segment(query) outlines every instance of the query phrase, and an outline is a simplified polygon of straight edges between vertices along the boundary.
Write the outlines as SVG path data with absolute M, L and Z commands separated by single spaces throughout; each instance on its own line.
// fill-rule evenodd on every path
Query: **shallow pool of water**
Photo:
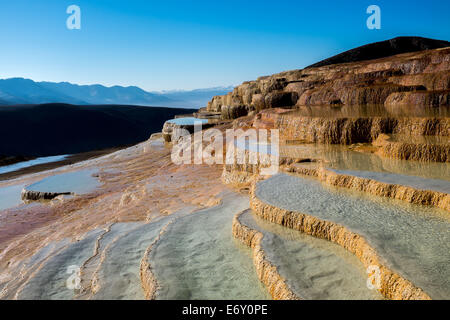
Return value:
M 221 205 L 194 213 L 178 220 L 168 229 L 152 252 L 150 258 L 157 281 L 161 288 L 157 293 L 157 299 L 166 300 L 195 299 L 212 299 L 227 300 L 248 299 L 252 300 L 270 299 L 268 292 L 258 279 L 251 259 L 251 250 L 237 242 L 232 235 L 232 220 L 235 214 L 249 207 L 247 198 L 241 196 L 233 195 L 225 198 Z
M 146 250 L 158 236 L 162 228 L 168 224 L 173 219 L 181 217 L 189 213 L 193 208 L 188 206 L 171 215 L 149 223 L 123 223 L 114 225 L 111 229 L 111 232 L 107 234 L 107 238 L 102 239 L 101 243 L 103 260 L 98 269 L 98 279 L 99 289 L 92 297 L 92 299 L 99 300 L 111 299 L 130 300 L 141 300 L 145 299 L 140 277 L 140 264 Z
M 209 122 L 208 121 L 207 119 L 200 119 L 192 117 L 187 117 L 183 118 L 178 118 L 170 120 L 168 122 L 173 124 L 180 125 L 193 125 L 197 123 L 205 124 Z
M 67 240 L 63 240 L 66 244 L 63 250 L 49 259 L 30 279 L 16 297 L 20 300 L 72 300 L 76 295 L 74 289 L 67 286 L 67 280 L 74 273 L 70 273 L 70 267 L 79 268 L 93 254 L 96 243 L 96 240 L 103 230 L 97 229 L 88 233 L 85 238 L 75 242 L 67 243 Z
M 344 146 L 336 145 L 303 144 L 305 145 L 288 145 L 279 147 L 281 156 L 296 158 L 304 158 L 321 159 L 327 161 L 326 166 L 333 169 L 373 172 L 390 173 L 409 176 L 413 176 L 431 179 L 450 181 L 450 165 L 446 163 L 420 162 L 416 161 L 400 160 L 381 157 L 374 154 L 365 153 L 353 151 Z
M 450 183 L 449 181 L 434 179 L 429 179 L 413 176 L 402 175 L 390 173 L 376 172 L 363 171 L 345 170 L 340 170 L 330 169 L 338 174 L 349 175 L 364 178 L 370 179 L 386 183 L 414 187 L 412 188 L 423 190 L 430 190 L 445 193 L 450 193 Z
M 266 258 L 277 267 L 279 273 L 286 281 L 289 286 L 296 294 L 304 299 L 313 300 L 364 300 L 383 299 L 379 291 L 367 289 L 367 275 L 366 270 L 362 264 L 355 256 L 336 244 L 309 236 L 297 231 L 276 224 L 270 223 L 254 215 L 249 209 L 238 219 L 245 225 L 264 234 L 261 245 L 266 254 Z
M 17 206 L 22 203 L 21 196 L 21 192 L 24 186 L 22 185 L 12 185 L 14 186 L 1 187 L 0 190 L 0 210 L 2 210 L 12 208 Z
M 63 173 L 48 177 L 36 183 L 29 185 L 26 189 L 28 190 L 42 192 L 49 192 L 62 193 L 69 192 L 77 194 L 83 194 L 91 192 L 100 186 L 100 182 L 92 175 L 98 171 L 95 169 L 87 169 L 78 171 Z
M 33 159 L 34 160 L 25 161 L 9 165 L 0 167 L 0 174 L 8 173 L 11 172 L 19 170 L 25 168 L 37 165 L 61 161 L 68 157 L 68 155 L 57 155 L 59 156 L 44 157 Z
M 392 269 L 421 288 L 434 299 L 450 299 L 450 220 L 446 211 L 409 204 L 399 201 L 372 196 L 357 192 L 325 186 L 316 180 L 300 178 L 284 174 L 280 174 L 259 183 L 256 190 L 257 197 L 269 204 L 285 209 L 313 215 L 321 219 L 332 221 L 345 226 L 364 237 L 369 242 Z

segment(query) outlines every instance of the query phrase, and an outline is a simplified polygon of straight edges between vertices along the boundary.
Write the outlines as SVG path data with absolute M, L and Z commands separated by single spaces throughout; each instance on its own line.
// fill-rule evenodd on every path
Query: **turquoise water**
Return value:
M 37 165 L 48 163 L 61 161 L 68 157 L 68 155 L 57 155 L 59 156 L 43 157 L 27 161 L 17 163 L 10 165 L 0 167 L 0 174 L 8 173 L 11 172 L 19 170 L 25 168 Z
M 194 125 L 195 123 L 199 123 L 204 124 L 208 123 L 208 120 L 206 119 L 200 119 L 192 117 L 187 117 L 185 118 L 180 118 L 169 120 L 168 122 L 173 124 L 180 125 Z
M 9 186 L 1 188 L 0 189 L 0 210 L 4 210 L 6 209 L 15 207 L 22 203 L 21 196 L 21 192 L 24 186 L 22 185 L 15 185 L 13 186 Z
M 386 198 L 376 197 L 345 189 L 341 189 L 325 186 L 316 180 L 300 178 L 283 174 L 279 174 L 257 185 L 256 196 L 267 203 L 288 210 L 304 213 L 340 224 L 361 235 L 369 242 L 392 269 L 421 288 L 434 299 L 450 299 L 450 220 L 446 211 L 406 203 Z
M 83 194 L 88 193 L 94 190 L 100 186 L 100 182 L 92 176 L 98 170 L 94 169 L 86 169 L 86 170 L 64 173 L 48 177 L 25 188 L 28 190 L 42 192 L 49 192 L 62 193 L 69 192 L 77 194 Z

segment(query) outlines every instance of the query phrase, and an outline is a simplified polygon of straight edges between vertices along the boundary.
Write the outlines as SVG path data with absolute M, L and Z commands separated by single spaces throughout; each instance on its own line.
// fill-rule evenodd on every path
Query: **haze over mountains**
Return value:
M 150 92 L 145 91 L 140 88 L 135 86 L 125 87 L 120 86 L 106 87 L 102 85 L 78 85 L 65 82 L 58 83 L 50 82 L 36 82 L 30 79 L 16 78 L 0 79 L 0 105 L 34 104 L 53 103 L 64 103 L 80 105 L 95 105 L 108 104 L 158 106 L 184 108 L 199 108 L 204 106 L 213 96 L 225 94 L 233 89 L 230 87 L 222 87 L 184 91 Z

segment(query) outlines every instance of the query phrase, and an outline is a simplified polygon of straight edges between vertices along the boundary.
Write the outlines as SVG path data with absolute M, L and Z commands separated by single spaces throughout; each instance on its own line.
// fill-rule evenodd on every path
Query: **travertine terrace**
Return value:
M 450 105 L 450 48 L 445 48 L 413 53 L 409 53 L 381 59 L 284 72 L 270 76 L 261 77 L 254 81 L 248 81 L 237 87 L 228 95 L 214 97 L 205 110 L 212 112 L 221 112 L 223 117 L 232 119 L 246 115 L 250 112 L 271 108 L 292 108 L 306 106 L 326 105 L 331 106 L 344 105 L 348 106 L 373 104 L 399 107 L 407 105 L 426 107 L 433 107 Z
M 192 123 L 167 121 L 162 134 L 154 135 L 147 141 L 123 150 L 77 164 L 0 182 L 0 190 L 11 199 L 0 212 L 0 299 L 358 299 L 390 299 L 421 300 L 450 298 L 448 279 L 450 187 L 449 145 L 450 131 L 450 47 L 394 56 L 375 60 L 323 66 L 285 72 L 243 83 L 228 95 L 216 97 L 195 115 L 222 132 L 228 129 L 256 129 L 279 129 L 279 174 L 262 175 L 268 155 L 254 164 L 176 164 L 171 161 L 171 150 L 179 136 L 173 133 L 179 129 L 192 129 Z M 40 202 L 20 203 L 20 191 L 28 186 L 69 173 L 78 173 L 91 169 L 90 175 L 99 185 L 85 193 L 71 192 L 70 196 L 37 194 L 31 198 Z M 379 268 L 382 284 L 372 292 L 365 285 L 367 267 Z M 284 235 L 288 230 L 297 232 L 294 239 L 275 241 L 273 225 Z M 304 260 L 303 268 L 273 253 L 299 254 L 295 258 Z M 245 150 L 245 156 L 263 156 L 258 142 L 252 141 L 253 150 Z M 249 209 L 266 224 L 256 226 L 248 221 Z M 81 285 L 73 289 L 68 281 L 78 275 Z M 337 282 L 346 288 L 332 287 Z

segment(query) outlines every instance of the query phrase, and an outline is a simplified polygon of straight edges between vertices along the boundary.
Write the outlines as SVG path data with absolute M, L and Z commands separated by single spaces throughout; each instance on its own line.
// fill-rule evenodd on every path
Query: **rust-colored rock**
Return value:
M 310 143 L 337 144 L 349 145 L 356 143 L 368 143 L 373 142 L 382 134 L 395 134 L 413 136 L 437 136 L 446 137 L 450 136 L 450 118 L 446 117 L 439 118 L 433 117 L 397 117 L 393 116 L 385 117 L 372 117 L 368 116 L 354 117 L 332 117 L 306 116 L 278 109 L 262 110 L 257 116 L 253 124 L 257 128 L 275 128 L 280 130 L 280 137 L 285 140 L 295 140 Z
M 235 88 L 233 92 L 223 96 L 216 96 L 208 103 L 207 110 L 211 112 L 222 112 L 222 108 L 226 109 L 223 113 L 225 117 L 232 118 L 241 116 L 253 110 L 260 110 L 279 107 L 290 108 L 301 106 L 328 105 L 355 105 L 384 104 L 396 106 L 405 104 L 429 107 L 450 105 L 449 95 L 450 85 L 450 48 L 444 48 L 410 53 L 401 54 L 385 58 L 341 64 L 337 64 L 284 72 L 246 82 Z

